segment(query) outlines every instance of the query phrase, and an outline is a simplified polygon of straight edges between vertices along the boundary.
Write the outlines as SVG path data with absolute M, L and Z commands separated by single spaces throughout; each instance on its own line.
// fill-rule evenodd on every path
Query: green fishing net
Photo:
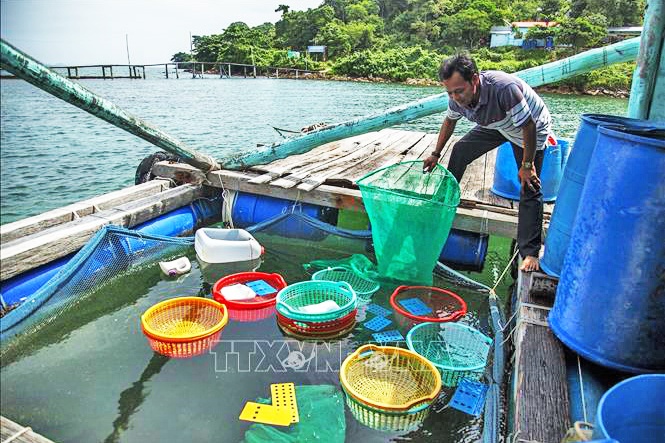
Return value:
M 300 421 L 287 427 L 281 427 L 259 424 L 252 424 L 245 434 L 243 443 L 288 443 L 311 442 L 344 443 L 346 429 L 345 424 L 344 399 L 340 390 L 331 385 L 306 385 L 295 387 L 296 399 Z M 270 404 L 272 400 L 260 398 L 256 402 Z
M 431 285 L 433 280 L 432 272 L 448 236 L 460 199 L 459 185 L 451 173 L 438 164 L 431 173 L 423 174 L 423 161 L 410 161 L 396 164 L 374 171 L 361 178 L 357 183 L 361 191 L 364 204 L 372 226 L 372 235 L 378 266 L 378 273 L 385 278 L 400 281 Z

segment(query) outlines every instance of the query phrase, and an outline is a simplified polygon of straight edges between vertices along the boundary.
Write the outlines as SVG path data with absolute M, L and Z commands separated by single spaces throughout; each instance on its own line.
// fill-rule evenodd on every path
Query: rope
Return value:
M 581 362 L 579 356 L 580 355 L 577 355 L 578 377 L 579 375 L 580 390 L 584 420 L 585 423 L 588 423 L 587 415 L 585 398 L 584 394 L 583 381 L 581 369 Z
M 495 297 L 497 296 L 495 291 L 498 286 L 507 272 L 509 270 L 512 263 L 515 259 L 518 254 L 519 250 L 516 250 L 512 257 L 497 280 L 495 284 L 490 290 L 490 295 Z

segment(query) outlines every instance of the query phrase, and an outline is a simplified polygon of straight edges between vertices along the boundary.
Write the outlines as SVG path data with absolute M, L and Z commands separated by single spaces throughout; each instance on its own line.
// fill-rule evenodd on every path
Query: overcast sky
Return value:
M 0 0 L 0 31 L 2 38 L 45 64 L 127 64 L 126 34 L 129 41 L 129 55 L 133 64 L 149 64 L 169 61 L 174 52 L 189 51 L 189 36 L 219 33 L 231 23 L 241 20 L 252 27 L 266 22 L 276 22 L 282 15 L 273 11 L 281 4 L 289 5 L 292 10 L 304 10 L 319 6 L 323 0 Z

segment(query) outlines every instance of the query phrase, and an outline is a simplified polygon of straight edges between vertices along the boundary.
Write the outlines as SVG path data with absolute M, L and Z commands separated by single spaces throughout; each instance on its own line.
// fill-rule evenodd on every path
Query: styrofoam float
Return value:
M 195 248 L 198 258 L 203 261 L 209 263 L 225 263 L 252 260 L 260 257 L 263 252 L 263 248 L 253 236 L 247 231 L 240 229 L 202 228 L 196 231 L 195 238 Z

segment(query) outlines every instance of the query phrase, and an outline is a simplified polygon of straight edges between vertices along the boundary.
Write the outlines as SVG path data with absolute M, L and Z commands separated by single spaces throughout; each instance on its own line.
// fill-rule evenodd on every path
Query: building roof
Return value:
M 639 26 L 631 26 L 629 27 L 608 27 L 607 29 L 608 33 L 612 34 L 613 33 L 619 34 L 624 33 L 629 33 L 640 34 L 642 31 L 643 27 Z
M 520 21 L 518 22 L 512 22 L 512 26 L 514 27 L 521 28 L 528 28 L 537 26 L 546 27 L 551 27 L 558 26 L 559 23 L 558 23 L 554 21 Z
M 512 31 L 511 27 L 509 26 L 494 26 L 490 28 L 490 33 L 497 34 L 511 33 Z

